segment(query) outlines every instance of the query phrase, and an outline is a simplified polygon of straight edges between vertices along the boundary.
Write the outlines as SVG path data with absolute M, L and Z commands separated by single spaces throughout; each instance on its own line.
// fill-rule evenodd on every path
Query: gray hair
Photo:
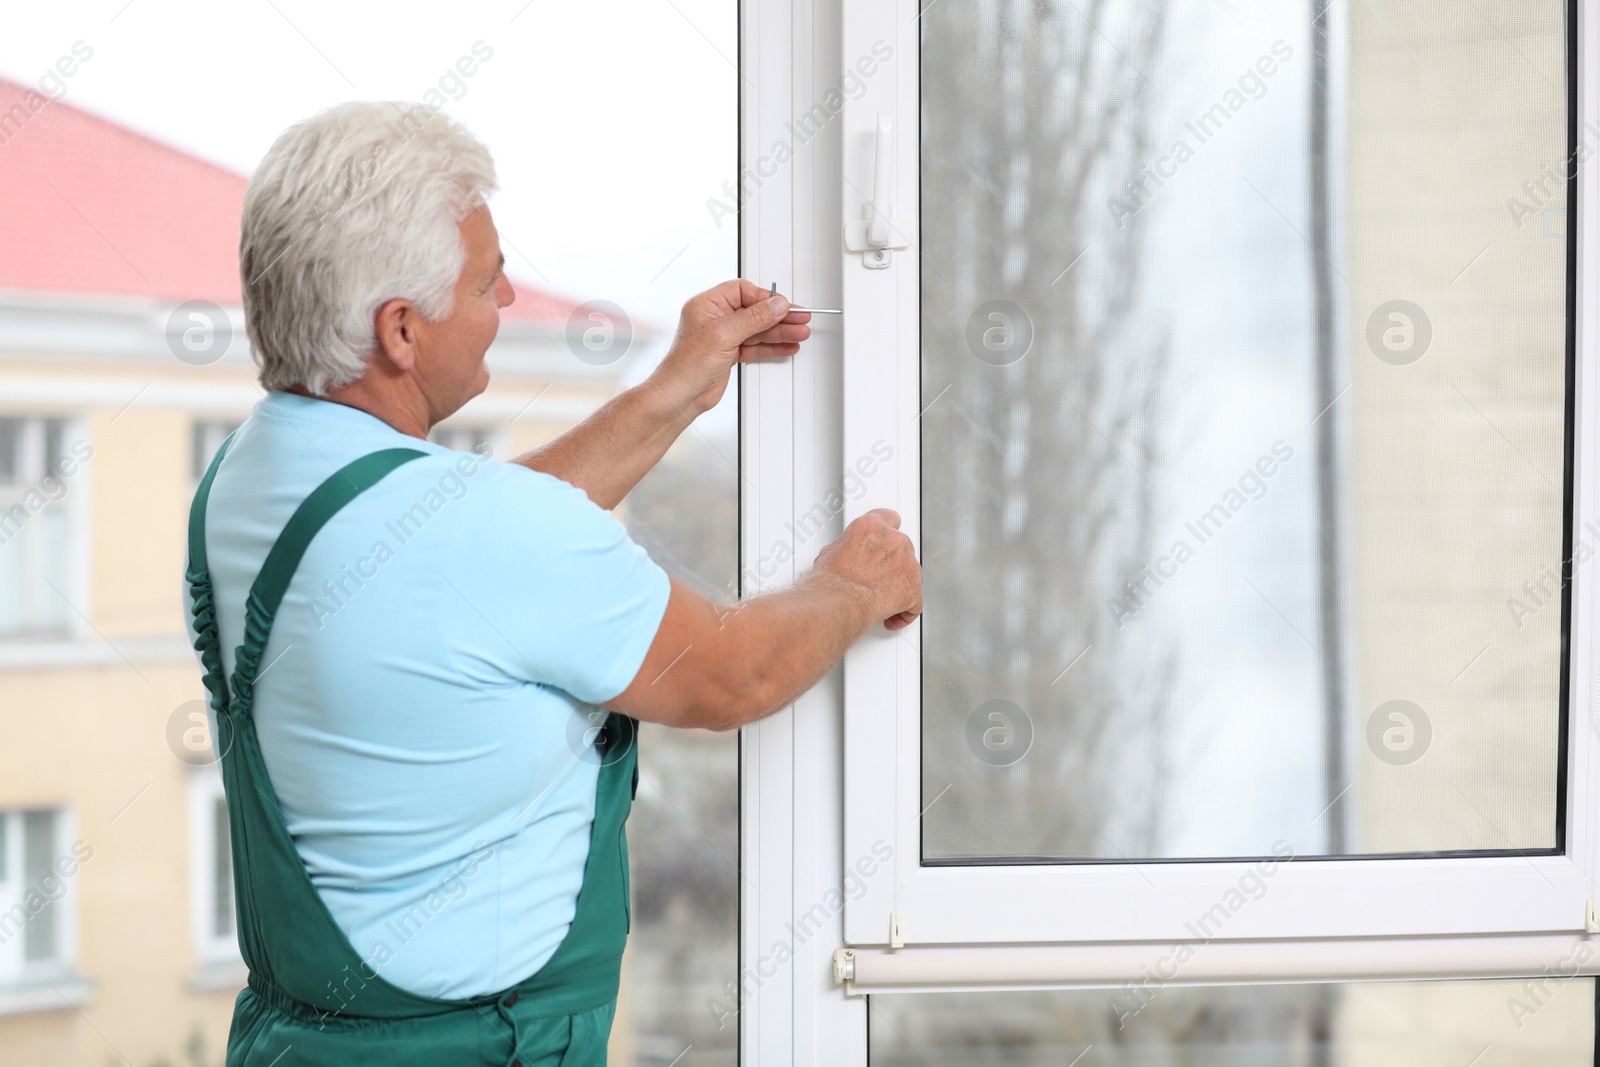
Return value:
M 377 347 L 375 315 L 384 302 L 398 298 L 412 302 L 429 322 L 449 317 L 453 309 L 454 287 L 466 262 L 458 223 L 498 187 L 490 152 L 461 125 L 434 109 L 401 102 L 353 102 L 334 106 L 289 128 L 274 142 L 248 185 L 241 219 L 240 264 L 246 326 L 263 387 L 280 390 L 296 384 L 319 396 L 359 378 Z

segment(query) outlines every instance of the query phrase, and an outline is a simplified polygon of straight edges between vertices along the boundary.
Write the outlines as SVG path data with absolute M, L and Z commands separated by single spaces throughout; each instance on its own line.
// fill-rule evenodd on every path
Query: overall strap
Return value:
M 191 506 L 188 522 L 188 562 L 185 577 L 190 586 L 195 637 L 194 647 L 201 655 L 204 685 L 211 698 L 211 707 L 219 716 L 226 711 L 229 699 L 228 688 L 216 634 L 215 602 L 209 573 L 205 534 L 205 517 L 210 490 L 219 466 L 235 435 L 230 433 L 217 451 L 200 483 Z

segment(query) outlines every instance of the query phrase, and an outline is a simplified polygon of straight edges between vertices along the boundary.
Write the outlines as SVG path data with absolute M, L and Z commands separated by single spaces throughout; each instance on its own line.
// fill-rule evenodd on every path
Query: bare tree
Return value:
M 1106 197 L 1150 160 L 1153 81 L 1169 14 L 1163 5 L 993 0 L 931 5 L 922 17 L 922 215 L 924 558 L 928 585 L 924 626 L 924 803 L 951 785 L 923 826 L 929 858 L 1108 858 L 1151 852 L 1160 840 L 1163 736 L 1177 660 L 1173 649 L 1113 640 L 1121 621 L 1107 603 L 1125 596 L 1124 582 L 1152 560 L 1156 481 L 1159 476 L 1167 339 L 1134 321 L 1143 264 L 1143 217 L 1110 220 Z M 992 759 L 973 751 L 973 710 L 996 698 L 1012 702 L 1024 713 L 1011 738 L 995 718 Z M 1000 329 L 998 353 L 981 350 L 984 329 Z M 1028 744 L 1021 760 L 1005 766 L 1006 746 Z M 1008 327 L 1028 351 L 1003 350 Z

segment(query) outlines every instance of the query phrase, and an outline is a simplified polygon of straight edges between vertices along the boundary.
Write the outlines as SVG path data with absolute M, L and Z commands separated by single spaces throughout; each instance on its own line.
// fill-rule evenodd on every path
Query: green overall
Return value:
M 601 758 L 590 848 L 574 918 L 560 947 L 538 972 L 499 994 L 442 1000 L 405 991 L 381 978 L 381 962 L 363 961 L 319 896 L 290 836 L 261 753 L 251 712 L 256 677 L 277 609 L 309 543 L 325 523 L 356 496 L 423 452 L 406 448 L 379 451 L 352 462 L 327 479 L 301 503 L 270 550 L 248 596 L 244 635 L 231 680 L 224 675 L 204 534 L 207 498 L 227 444 L 223 445 L 198 488 L 189 518 L 189 571 L 196 641 L 211 699 L 229 817 L 240 950 L 249 970 L 248 987 L 238 995 L 226 1055 L 227 1067 L 478 1065 L 482 1067 L 587 1067 L 604 1064 L 629 923 L 628 864 L 624 825 L 637 785 L 634 721 L 612 712 L 597 745 Z M 463 946 L 462 951 L 491 954 L 493 946 Z

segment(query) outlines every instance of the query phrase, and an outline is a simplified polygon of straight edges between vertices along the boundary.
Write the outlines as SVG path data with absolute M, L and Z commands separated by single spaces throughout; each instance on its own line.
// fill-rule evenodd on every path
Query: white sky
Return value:
M 670 328 L 684 299 L 736 271 L 736 225 L 729 217 L 717 228 L 705 204 L 736 174 L 736 12 L 733 0 L 611 0 L 594 4 L 517 0 L 445 4 L 415 0 L 338 4 L 305 0 L 242 0 L 225 4 L 183 0 L 104 0 L 78 4 L 6 4 L 0 43 L 0 74 L 30 84 L 81 39 L 95 54 L 69 81 L 65 101 L 248 175 L 282 128 L 328 105 L 350 99 L 419 99 L 480 39 L 494 52 L 446 109 L 488 144 L 497 161 L 502 191 L 491 202 L 512 276 L 579 300 L 612 299 L 638 320 Z

